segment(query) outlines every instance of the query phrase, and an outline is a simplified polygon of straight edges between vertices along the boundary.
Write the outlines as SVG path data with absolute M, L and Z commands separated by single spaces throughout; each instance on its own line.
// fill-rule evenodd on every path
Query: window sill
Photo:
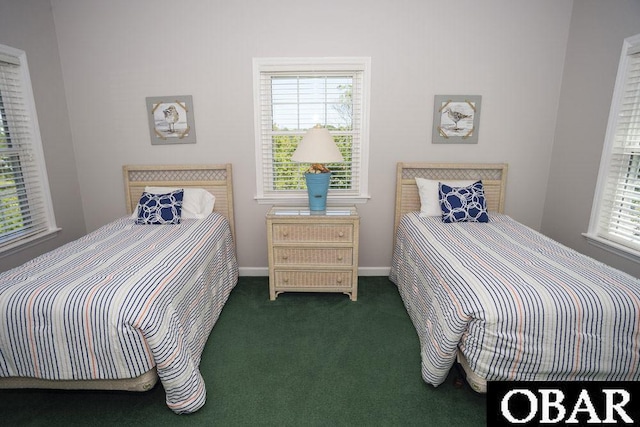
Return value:
M 55 238 L 62 229 L 60 228 L 53 228 L 36 235 L 23 240 L 21 240 L 12 244 L 8 245 L 0 250 L 0 258 L 12 255 L 21 251 L 39 244 L 45 241 Z
M 300 206 L 308 204 L 308 197 L 257 197 L 256 195 L 255 200 L 260 204 L 268 205 L 291 206 Z M 329 195 L 327 198 L 327 205 L 330 206 L 336 205 L 337 206 L 343 205 L 364 204 L 370 199 L 370 196 L 343 196 Z
M 588 243 L 605 250 L 640 264 L 640 252 L 616 243 L 612 241 L 599 237 L 599 236 L 587 233 L 583 233 L 583 236 L 587 239 Z

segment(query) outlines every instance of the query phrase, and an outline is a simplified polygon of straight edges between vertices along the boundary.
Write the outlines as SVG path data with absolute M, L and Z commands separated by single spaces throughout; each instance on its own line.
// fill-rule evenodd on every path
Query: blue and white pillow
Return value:
M 463 222 L 488 222 L 489 220 L 482 181 L 478 181 L 471 185 L 464 187 L 452 187 L 442 183 L 439 184 L 440 204 L 442 212 L 442 219 L 444 223 Z
M 179 224 L 181 219 L 181 215 L 184 191 L 181 189 L 165 194 L 155 194 L 144 192 L 143 193 L 138 204 L 136 224 Z

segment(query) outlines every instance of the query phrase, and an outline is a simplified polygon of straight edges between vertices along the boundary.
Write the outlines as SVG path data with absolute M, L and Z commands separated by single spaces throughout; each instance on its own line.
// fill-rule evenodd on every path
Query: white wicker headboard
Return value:
M 436 180 L 482 180 L 489 211 L 503 213 L 506 188 L 506 181 L 508 168 L 508 164 L 471 164 L 437 163 L 405 163 L 399 162 L 397 166 L 396 187 L 396 200 L 394 226 L 394 235 L 402 216 L 408 212 L 420 210 L 420 200 L 415 179 L 417 177 Z
M 235 227 L 233 203 L 232 164 L 222 164 L 219 165 L 123 165 L 126 205 L 128 213 L 133 212 L 143 191 L 146 186 L 159 186 L 204 188 L 216 197 L 214 211 L 219 213 L 226 217 L 230 225 L 232 234 L 235 242 Z

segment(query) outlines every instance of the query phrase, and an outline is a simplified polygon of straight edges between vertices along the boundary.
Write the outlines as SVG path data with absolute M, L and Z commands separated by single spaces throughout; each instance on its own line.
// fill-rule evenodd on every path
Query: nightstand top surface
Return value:
M 267 215 L 272 216 L 284 217 L 289 216 L 295 217 L 310 216 L 326 217 L 345 216 L 355 216 L 359 215 L 355 206 L 328 206 L 325 211 L 310 211 L 308 207 L 282 206 L 274 206 L 269 211 Z

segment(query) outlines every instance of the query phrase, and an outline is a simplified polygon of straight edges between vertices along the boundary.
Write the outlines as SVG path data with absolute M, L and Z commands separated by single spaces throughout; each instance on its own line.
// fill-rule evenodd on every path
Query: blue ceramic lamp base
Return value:
M 326 209 L 327 194 L 329 186 L 331 174 L 330 172 L 326 173 L 320 173 L 316 174 L 312 173 L 305 173 L 306 184 L 308 189 L 309 207 L 310 211 L 325 211 Z

